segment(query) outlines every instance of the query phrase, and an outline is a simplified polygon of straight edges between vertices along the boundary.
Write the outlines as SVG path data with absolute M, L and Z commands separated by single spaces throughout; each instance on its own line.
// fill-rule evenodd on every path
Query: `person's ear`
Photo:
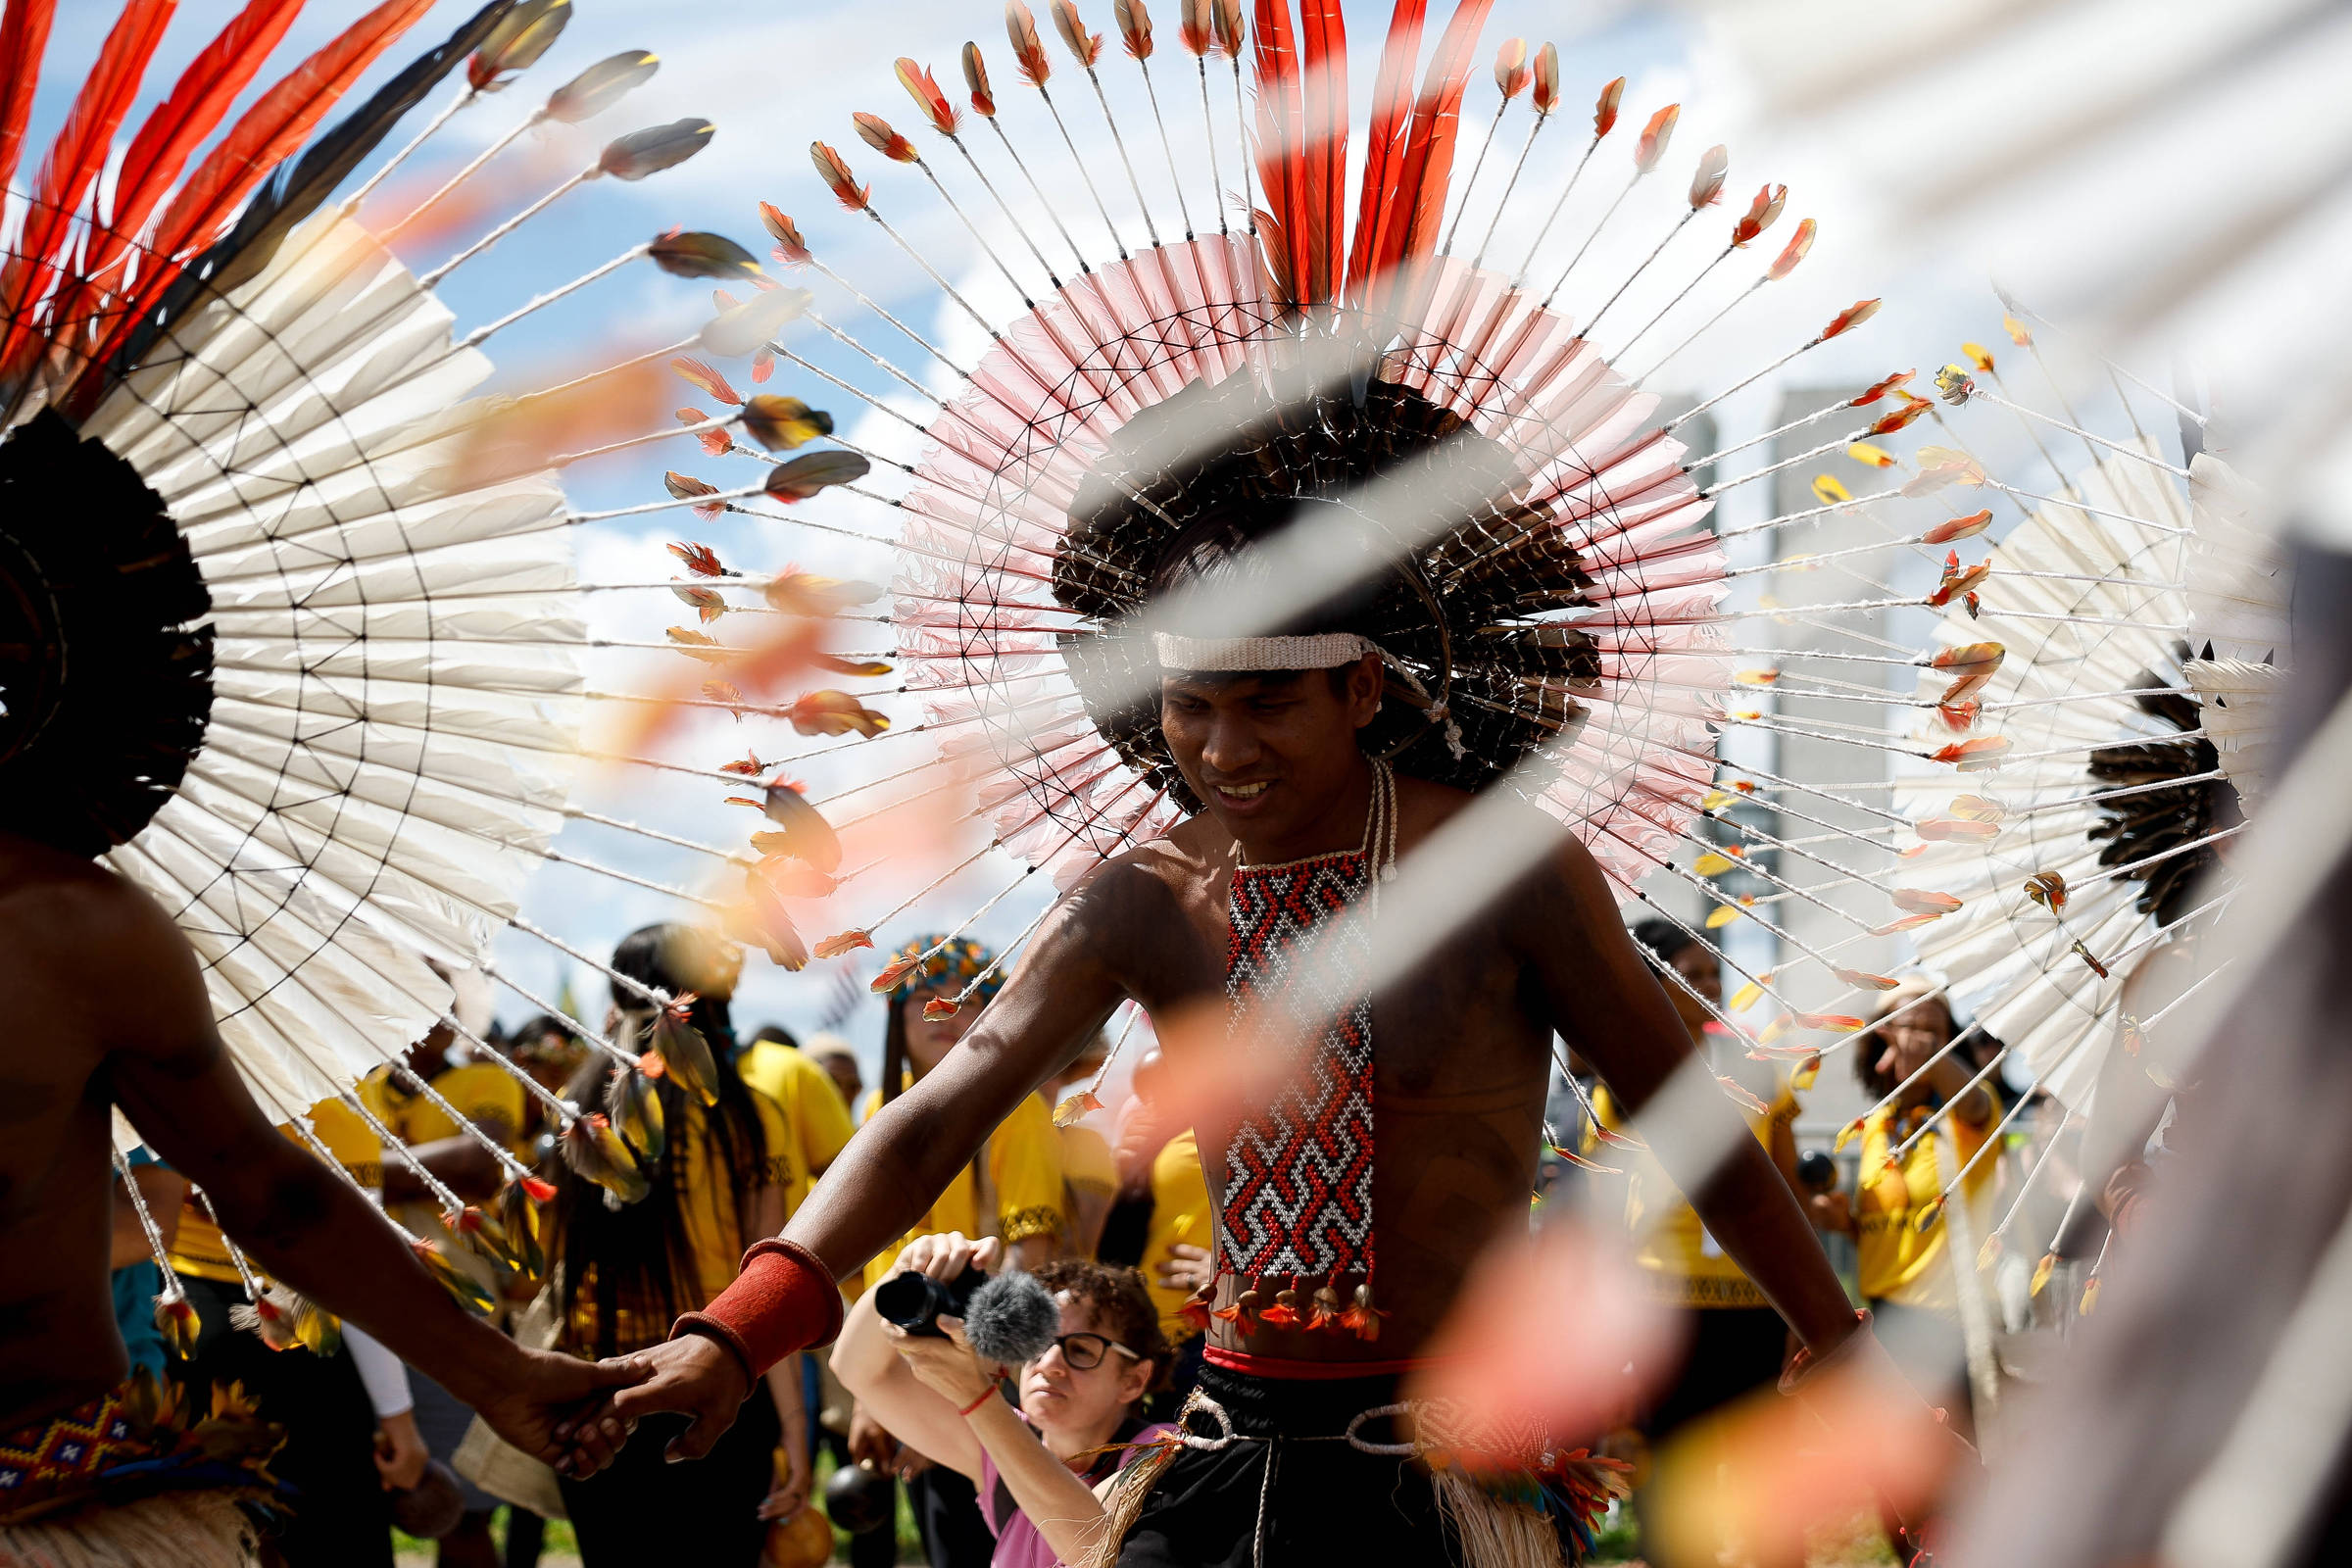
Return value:
M 1380 710 L 1385 678 L 1383 662 L 1378 654 L 1365 654 L 1352 668 L 1348 679 L 1348 701 L 1352 727 L 1360 729 L 1369 724 Z
M 1155 1369 L 1152 1361 L 1141 1359 L 1124 1363 L 1125 1369 L 1119 1391 L 1121 1403 L 1131 1404 L 1142 1398 L 1149 1391 Z

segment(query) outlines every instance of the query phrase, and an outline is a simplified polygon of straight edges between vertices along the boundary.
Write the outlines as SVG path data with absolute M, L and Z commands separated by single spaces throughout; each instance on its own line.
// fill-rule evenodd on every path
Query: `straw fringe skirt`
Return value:
M 160 1494 L 119 1507 L 84 1510 L 74 1515 L 0 1527 L 0 1568 L 257 1568 L 259 1535 L 231 1492 L 185 1492 Z

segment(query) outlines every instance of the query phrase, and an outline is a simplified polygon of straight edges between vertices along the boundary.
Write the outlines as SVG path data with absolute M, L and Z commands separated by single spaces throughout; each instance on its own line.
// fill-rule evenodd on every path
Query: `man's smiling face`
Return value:
M 1317 670 L 1223 675 L 1172 673 L 1162 679 L 1160 724 L 1178 768 L 1211 814 L 1255 859 L 1312 852 L 1333 825 L 1328 819 L 1347 803 L 1349 780 L 1362 760 L 1356 733 L 1378 710 L 1382 679 L 1378 655 L 1371 655 L 1338 672 Z

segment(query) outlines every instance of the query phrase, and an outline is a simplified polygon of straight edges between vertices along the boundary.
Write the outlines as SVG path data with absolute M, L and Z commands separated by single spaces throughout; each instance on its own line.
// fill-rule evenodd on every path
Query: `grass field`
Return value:
M 1816 1538 L 1809 1568 L 1884 1568 L 1894 1560 L 1874 1521 L 1862 1517 L 1846 1532 L 1825 1532 Z M 1638 1535 L 1628 1510 L 1615 1509 L 1598 1536 L 1591 1568 L 1638 1562 Z M 558 1520 L 549 1523 L 541 1568 L 580 1568 L 570 1525 Z M 912 1521 L 902 1493 L 899 1522 L 899 1562 L 911 1565 L 924 1563 Z M 431 1544 L 396 1535 L 399 1568 L 428 1568 L 434 1561 Z M 847 1538 L 837 1533 L 835 1561 L 846 1561 Z M 824 1473 L 830 1473 L 830 1460 L 819 1460 Z M 496 1528 L 503 1534 L 503 1521 Z

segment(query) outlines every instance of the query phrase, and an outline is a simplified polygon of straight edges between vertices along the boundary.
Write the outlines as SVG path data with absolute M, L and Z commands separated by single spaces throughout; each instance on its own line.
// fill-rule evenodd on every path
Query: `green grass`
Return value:
M 899 1489 L 896 1534 L 897 1554 L 900 1562 L 921 1562 L 923 1558 L 919 1536 L 905 1488 Z M 546 1527 L 543 1549 L 547 1558 L 577 1557 L 576 1536 L 570 1524 L 564 1520 L 549 1520 Z M 403 1562 L 433 1562 L 435 1550 L 433 1542 L 416 1539 L 395 1530 L 393 1536 L 395 1555 Z M 814 1489 L 818 1494 L 836 1466 L 829 1454 L 819 1452 Z M 846 1563 L 850 1537 L 836 1529 L 834 1560 Z M 503 1551 L 506 1511 L 502 1510 L 501 1518 L 493 1526 Z

